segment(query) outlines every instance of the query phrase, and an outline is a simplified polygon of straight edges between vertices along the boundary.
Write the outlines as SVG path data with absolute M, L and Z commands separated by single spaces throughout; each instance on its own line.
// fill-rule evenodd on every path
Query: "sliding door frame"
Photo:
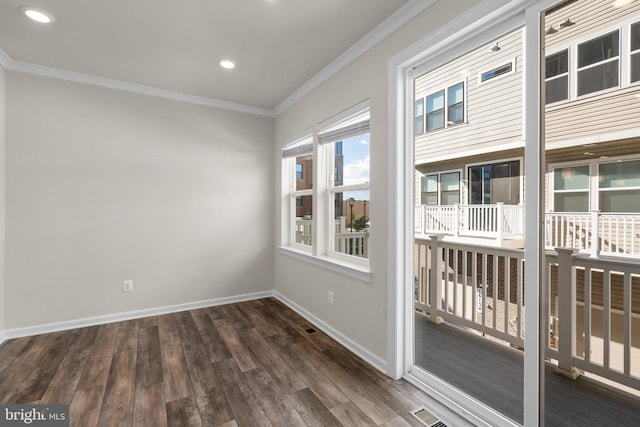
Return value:
M 447 403 L 450 408 L 480 425 L 518 425 L 501 414 L 414 365 L 414 316 L 412 284 L 413 242 L 413 130 L 412 111 L 414 74 L 438 66 L 511 29 L 525 26 L 525 110 L 524 120 L 526 181 L 524 195 L 526 224 L 525 259 L 527 264 L 525 283 L 539 285 L 525 287 L 525 316 L 524 399 L 524 426 L 544 426 L 544 336 L 540 329 L 542 318 L 542 292 L 544 255 L 542 221 L 544 217 L 544 69 L 544 11 L 563 2 L 559 0 L 514 0 L 510 1 L 484 0 L 475 6 L 392 57 L 388 62 L 389 116 L 389 223 L 387 363 L 389 375 L 395 378 L 404 377 L 426 389 L 437 398 Z

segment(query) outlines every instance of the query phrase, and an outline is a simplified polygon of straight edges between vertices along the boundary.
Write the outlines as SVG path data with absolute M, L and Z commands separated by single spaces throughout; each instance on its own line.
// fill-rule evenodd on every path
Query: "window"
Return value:
M 560 167 L 554 168 L 553 175 L 554 183 L 553 187 L 554 207 L 554 211 L 559 212 L 587 212 L 589 209 L 589 185 L 590 169 L 589 165 L 581 165 L 577 166 Z
M 552 103 L 568 99 L 568 85 L 569 81 L 568 68 L 568 50 L 565 50 L 546 57 L 545 78 L 546 105 Z
M 603 36 L 588 41 L 577 46 L 578 61 L 577 66 L 577 95 L 579 96 L 618 86 L 619 82 L 619 31 L 616 30 Z
M 510 205 L 517 205 L 520 201 L 520 160 L 513 160 L 495 163 L 469 166 L 468 172 L 470 191 L 470 204 L 491 204 L 502 203 Z
M 420 98 L 415 101 L 415 133 L 416 135 L 424 133 L 424 98 Z
M 603 212 L 640 212 L 640 160 L 634 160 L 632 161 L 622 161 L 599 164 L 599 209 Z
M 444 101 L 444 89 L 426 97 L 426 130 L 427 132 L 439 129 L 444 128 L 445 124 Z
M 465 88 L 464 81 L 451 86 L 428 95 L 424 98 L 420 98 L 415 101 L 415 131 L 416 135 L 463 123 L 465 119 Z
M 630 64 L 631 62 L 630 80 L 632 83 L 635 82 L 640 81 L 640 22 L 631 25 L 630 30 L 630 35 L 631 39 L 630 44 Z
M 370 161 L 369 116 L 368 103 L 355 106 L 343 113 L 321 124 L 318 136 L 320 145 L 327 158 L 328 169 L 335 178 L 329 183 L 327 194 L 329 199 L 327 203 L 332 209 L 332 215 L 327 218 L 330 237 L 327 250 L 334 256 L 363 259 L 369 259 L 369 213 L 370 209 L 369 184 L 370 179 L 369 170 Z
M 452 205 L 460 203 L 460 171 L 452 172 L 426 175 L 421 178 L 421 203 L 424 205 Z
M 288 189 L 288 207 L 286 208 L 289 232 L 287 240 L 290 245 L 300 245 L 309 249 L 313 243 L 313 225 L 312 221 L 313 209 L 313 176 L 312 172 L 313 156 L 313 140 L 311 134 L 286 145 L 283 149 L 283 183 Z
M 447 93 L 447 125 L 451 126 L 452 125 L 462 123 L 464 120 L 464 83 L 459 83 L 448 88 Z
M 513 71 L 513 62 L 509 62 L 511 63 L 505 64 L 485 72 L 481 74 L 480 79 L 481 83 L 509 73 Z

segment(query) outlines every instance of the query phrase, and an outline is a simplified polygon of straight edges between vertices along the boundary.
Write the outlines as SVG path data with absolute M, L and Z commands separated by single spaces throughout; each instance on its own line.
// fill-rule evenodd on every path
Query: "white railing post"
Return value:
M 496 222 L 497 240 L 500 245 L 503 240 L 504 226 L 504 202 L 497 202 Z
M 439 247 L 439 242 L 443 236 L 441 235 L 430 235 L 431 257 L 430 262 L 429 283 L 430 315 L 431 322 L 438 324 L 443 323 L 443 319 L 438 316 L 438 312 L 441 299 L 441 293 L 440 293 L 442 273 L 441 268 L 442 261 L 441 250 Z
M 600 238 L 599 215 L 599 211 L 595 210 L 591 212 L 592 232 L 591 241 L 591 257 L 598 258 L 600 250 Z
M 556 373 L 572 379 L 575 379 L 582 374 L 573 366 L 573 360 L 576 350 L 576 276 L 575 269 L 573 265 L 573 259 L 578 250 L 573 248 L 554 248 L 558 255 L 558 276 L 557 280 L 558 296 L 558 300 L 556 309 L 558 320 L 558 365 L 555 369 Z
M 454 237 L 458 237 L 459 235 L 460 229 L 459 231 L 460 225 L 460 205 L 461 204 L 458 203 L 454 204 L 455 211 L 454 212 Z

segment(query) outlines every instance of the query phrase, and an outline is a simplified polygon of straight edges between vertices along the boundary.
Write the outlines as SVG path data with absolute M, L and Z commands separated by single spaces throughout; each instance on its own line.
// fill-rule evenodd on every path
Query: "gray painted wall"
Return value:
M 275 257 L 275 282 L 276 290 L 325 322 L 379 359 L 382 364 L 387 360 L 387 320 L 388 261 L 391 256 L 388 246 L 388 185 L 389 179 L 388 158 L 388 59 L 478 2 L 468 0 L 449 2 L 438 2 L 342 70 L 292 107 L 276 118 L 275 138 L 276 190 L 279 195 L 281 191 L 281 145 L 310 127 L 365 99 L 370 98 L 371 124 L 371 184 L 370 217 L 372 225 L 370 247 L 371 282 L 360 281 L 279 253 Z M 277 204 L 276 236 L 281 236 L 281 206 Z M 328 289 L 334 291 L 334 305 L 327 304 Z
M 274 211 L 272 154 L 273 119 L 7 71 L 6 224 L 6 286 L 5 291 L 6 329 L 17 328 L 238 295 L 273 289 Z M 134 279 L 134 293 L 122 293 L 122 280 Z

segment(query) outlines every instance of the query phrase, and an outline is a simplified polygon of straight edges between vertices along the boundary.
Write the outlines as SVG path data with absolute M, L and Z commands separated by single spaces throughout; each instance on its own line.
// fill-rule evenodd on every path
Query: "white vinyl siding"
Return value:
M 465 78 L 466 82 L 464 92 L 465 126 L 453 126 L 442 131 L 416 135 L 415 144 L 415 156 L 417 164 L 429 163 L 433 158 L 454 157 L 463 157 L 471 151 L 481 150 L 488 151 L 492 148 L 523 141 L 522 114 L 523 99 L 522 94 L 522 73 L 524 68 L 522 53 L 522 30 L 518 29 L 498 39 L 500 50 L 493 53 L 490 48 L 494 43 L 480 47 L 445 65 L 423 74 L 415 79 L 415 98 L 422 98 L 444 88 L 448 88 L 456 84 L 456 77 Z M 479 84 L 479 74 L 513 61 L 516 71 Z
M 639 133 L 640 111 L 638 107 L 638 85 L 632 81 L 633 65 L 634 60 L 640 67 L 640 45 L 635 48 L 632 39 L 633 24 L 640 22 L 640 2 L 634 2 L 624 7 L 616 8 L 611 6 L 611 2 L 589 1 L 579 1 L 551 13 L 546 18 L 547 26 L 553 25 L 557 32 L 546 36 L 546 51 L 551 55 L 569 48 L 569 101 L 555 103 L 547 107 L 545 119 L 546 123 L 546 144 L 558 147 L 578 140 L 583 144 L 600 142 L 617 139 L 621 137 L 632 137 Z M 620 48 L 617 59 L 609 58 L 610 63 L 617 63 L 619 80 L 615 87 L 579 96 L 577 79 L 579 66 L 579 46 L 615 31 L 619 32 Z M 560 24 L 568 18 L 576 24 L 560 29 Z

